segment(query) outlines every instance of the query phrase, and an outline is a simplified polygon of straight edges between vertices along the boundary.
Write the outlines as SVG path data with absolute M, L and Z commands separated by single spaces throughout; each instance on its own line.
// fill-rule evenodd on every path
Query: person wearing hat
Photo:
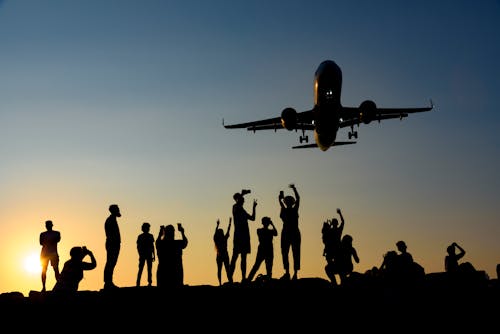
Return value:
M 247 261 L 247 256 L 251 251 L 251 247 L 249 227 L 249 221 L 255 221 L 256 213 L 257 199 L 253 200 L 252 212 L 251 214 L 246 211 L 244 207 L 244 203 L 245 201 L 244 196 L 250 193 L 250 190 L 243 189 L 242 191 L 234 194 L 233 198 L 235 202 L 233 205 L 232 210 L 234 230 L 233 237 L 233 250 L 230 265 L 230 276 L 234 278 L 234 273 L 236 264 L 238 257 L 241 257 L 240 267 L 241 271 L 241 280 L 242 282 L 246 281 Z
M 46 292 L 46 276 L 48 268 L 49 263 L 50 263 L 54 271 L 56 281 L 58 281 L 60 273 L 59 270 L 59 259 L 58 250 L 57 246 L 61 239 L 60 232 L 53 230 L 53 223 L 50 219 L 45 222 L 46 231 L 40 233 L 39 240 L 40 244 L 42 247 L 40 256 L 40 260 L 42 269 L 41 275 L 42 285 L 42 292 Z

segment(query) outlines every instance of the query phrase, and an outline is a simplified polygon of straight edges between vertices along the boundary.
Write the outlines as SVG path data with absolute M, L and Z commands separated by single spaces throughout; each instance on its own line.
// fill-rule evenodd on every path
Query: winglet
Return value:
M 432 99 L 430 99 L 430 109 L 433 109 L 434 105 Z

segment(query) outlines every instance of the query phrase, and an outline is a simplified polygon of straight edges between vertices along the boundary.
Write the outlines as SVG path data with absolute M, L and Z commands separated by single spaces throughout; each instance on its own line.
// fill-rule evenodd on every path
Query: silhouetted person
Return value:
M 141 278 L 144 266 L 146 263 L 147 269 L 147 276 L 148 286 L 152 286 L 152 266 L 155 259 L 155 241 L 154 237 L 150 232 L 150 225 L 148 222 L 144 222 L 141 227 L 142 233 L 138 235 L 137 241 L 136 241 L 139 258 L 137 279 L 136 282 L 136 286 L 140 287 Z
M 396 243 L 397 248 L 400 253 L 398 255 L 399 262 L 404 266 L 411 266 L 411 265 L 414 261 L 412 255 L 407 250 L 407 246 L 405 242 L 401 240 Z
M 384 283 L 391 286 L 401 286 L 416 283 L 424 279 L 425 273 L 424 269 L 413 260 L 412 255 L 407 251 L 407 247 L 405 241 L 398 241 L 396 245 L 399 252 L 392 250 L 388 251 L 384 256 L 384 258 L 380 268 L 381 277 Z
M 188 246 L 188 241 L 184 229 L 180 223 L 178 225 L 177 223 L 178 229 L 182 236 L 182 239 L 175 239 L 175 229 L 173 225 L 161 226 L 159 234 L 156 240 L 156 248 L 158 260 L 157 275 L 157 286 L 162 288 L 167 287 L 180 287 L 184 285 L 183 280 L 184 276 L 183 267 L 183 250 Z
M 114 269 L 117 263 L 120 251 L 121 244 L 121 240 L 120 231 L 117 220 L 118 217 L 121 217 L 121 213 L 119 208 L 117 204 L 113 204 L 109 206 L 109 210 L 110 214 L 106 220 L 104 225 L 106 237 L 105 247 L 106 249 L 106 261 L 104 269 L 104 289 L 108 289 L 117 288 L 113 281 L 113 277 Z
M 213 237 L 214 244 L 216 252 L 217 277 L 218 279 L 219 285 L 222 285 L 222 268 L 224 267 L 226 272 L 227 278 L 230 283 L 232 283 L 232 279 L 230 267 L 230 259 L 228 251 L 228 240 L 230 233 L 232 219 L 230 216 L 228 225 L 226 233 L 224 233 L 223 229 L 219 227 L 221 222 L 217 219 L 215 231 Z
M 341 221 L 339 224 L 338 219 L 334 218 L 323 223 L 322 232 L 322 238 L 324 245 L 324 250 L 323 254 L 328 262 L 333 262 L 338 254 L 340 250 L 341 240 L 344 227 L 345 223 L 344 218 L 342 214 L 340 209 L 338 207 L 337 212 L 340 217 Z
M 40 245 L 42 246 L 40 256 L 40 260 L 42 269 L 41 273 L 42 287 L 42 291 L 45 292 L 46 290 L 46 275 L 49 263 L 52 267 L 54 271 L 56 283 L 58 281 L 60 273 L 59 270 L 59 265 L 58 244 L 61 240 L 61 236 L 59 231 L 53 230 L 53 223 L 50 219 L 45 222 L 46 231 L 40 233 L 39 240 Z
M 53 291 L 60 292 L 76 292 L 78 289 L 80 281 L 84 278 L 84 271 L 95 269 L 97 264 L 93 253 L 85 247 L 81 247 L 77 246 L 72 248 L 70 251 L 70 259 L 66 261 L 64 265 L 58 281 L 54 286 Z M 90 257 L 90 262 L 84 262 L 85 255 Z
M 447 247 L 447 254 L 445 257 L 445 271 L 453 275 L 459 275 L 468 274 L 475 271 L 475 269 L 470 262 L 464 262 L 460 263 L 459 261 L 463 258 L 466 253 L 464 249 L 459 245 L 455 242 Z
M 271 280 L 272 276 L 272 271 L 274 255 L 273 238 L 278 234 L 276 229 L 270 217 L 262 217 L 262 228 L 257 229 L 257 233 L 259 242 L 256 257 L 255 262 L 248 276 L 247 280 L 252 281 L 260 266 L 264 261 L 265 263 L 267 279 Z
M 345 283 L 348 277 L 352 274 L 354 267 L 353 260 L 357 263 L 359 263 L 359 258 L 356 249 L 352 246 L 353 238 L 347 234 L 342 237 L 340 248 L 336 258 L 333 262 L 329 263 L 330 267 L 327 271 L 328 276 L 333 284 L 337 285 L 335 274 L 338 274 L 340 279 L 340 284 Z
M 281 250 L 283 265 L 285 272 L 281 278 L 286 280 L 290 279 L 289 250 L 292 249 L 293 267 L 294 270 L 293 279 L 297 279 L 298 272 L 300 269 L 301 243 L 301 235 L 299 227 L 299 216 L 300 196 L 294 184 L 290 184 L 289 186 L 294 192 L 295 198 L 289 195 L 284 197 L 284 191 L 280 191 L 278 200 L 280 205 L 280 217 L 283 223 L 281 235 Z
M 252 214 L 249 214 L 244 208 L 244 195 L 250 193 L 250 190 L 242 190 L 241 194 L 236 192 L 233 196 L 235 203 L 232 208 L 233 221 L 234 225 L 233 244 L 233 250 L 230 265 L 231 271 L 231 275 L 234 279 L 234 271 L 238 257 L 241 256 L 241 261 L 240 265 L 242 277 L 242 282 L 246 280 L 247 260 L 247 256 L 251 251 L 250 235 L 248 221 L 254 221 L 257 203 L 258 202 L 254 199 L 253 203 Z
M 414 261 L 412 256 L 407 250 L 407 246 L 405 242 L 401 240 L 396 243 L 397 248 L 399 252 L 397 256 L 397 262 L 398 270 L 401 276 L 401 279 L 405 280 L 410 279 L 414 274 Z

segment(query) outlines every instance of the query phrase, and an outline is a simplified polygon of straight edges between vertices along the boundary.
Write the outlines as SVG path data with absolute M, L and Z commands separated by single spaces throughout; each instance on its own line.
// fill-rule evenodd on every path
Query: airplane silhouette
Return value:
M 355 124 L 358 128 L 361 123 L 368 124 L 374 120 L 378 121 L 395 118 L 403 119 L 411 113 L 423 112 L 433 110 L 432 99 L 429 107 L 411 108 L 378 108 L 373 100 L 365 100 L 357 107 L 346 107 L 341 105 L 342 72 L 339 66 L 332 60 L 325 60 L 317 68 L 314 79 L 314 107 L 310 110 L 299 112 L 289 106 L 281 111 L 281 116 L 257 121 L 229 125 L 223 124 L 226 129 L 245 128 L 250 131 L 287 129 L 288 130 L 301 130 L 303 134 L 299 137 L 300 143 L 309 141 L 305 131 L 313 131 L 315 143 L 293 146 L 292 149 L 317 147 L 323 151 L 327 150 L 332 146 L 353 144 L 357 141 L 335 141 L 339 128 L 350 127 L 348 138 L 357 138 L 357 131 L 353 131 Z

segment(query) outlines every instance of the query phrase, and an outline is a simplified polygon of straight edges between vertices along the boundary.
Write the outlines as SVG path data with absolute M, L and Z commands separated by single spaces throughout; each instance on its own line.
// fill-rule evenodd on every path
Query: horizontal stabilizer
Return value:
M 354 144 L 357 142 L 355 141 L 337 141 L 339 142 L 335 142 L 330 146 L 338 146 L 343 145 Z M 308 144 L 295 146 L 291 147 L 294 149 L 301 148 L 314 148 L 318 147 L 316 143 L 312 144 Z

